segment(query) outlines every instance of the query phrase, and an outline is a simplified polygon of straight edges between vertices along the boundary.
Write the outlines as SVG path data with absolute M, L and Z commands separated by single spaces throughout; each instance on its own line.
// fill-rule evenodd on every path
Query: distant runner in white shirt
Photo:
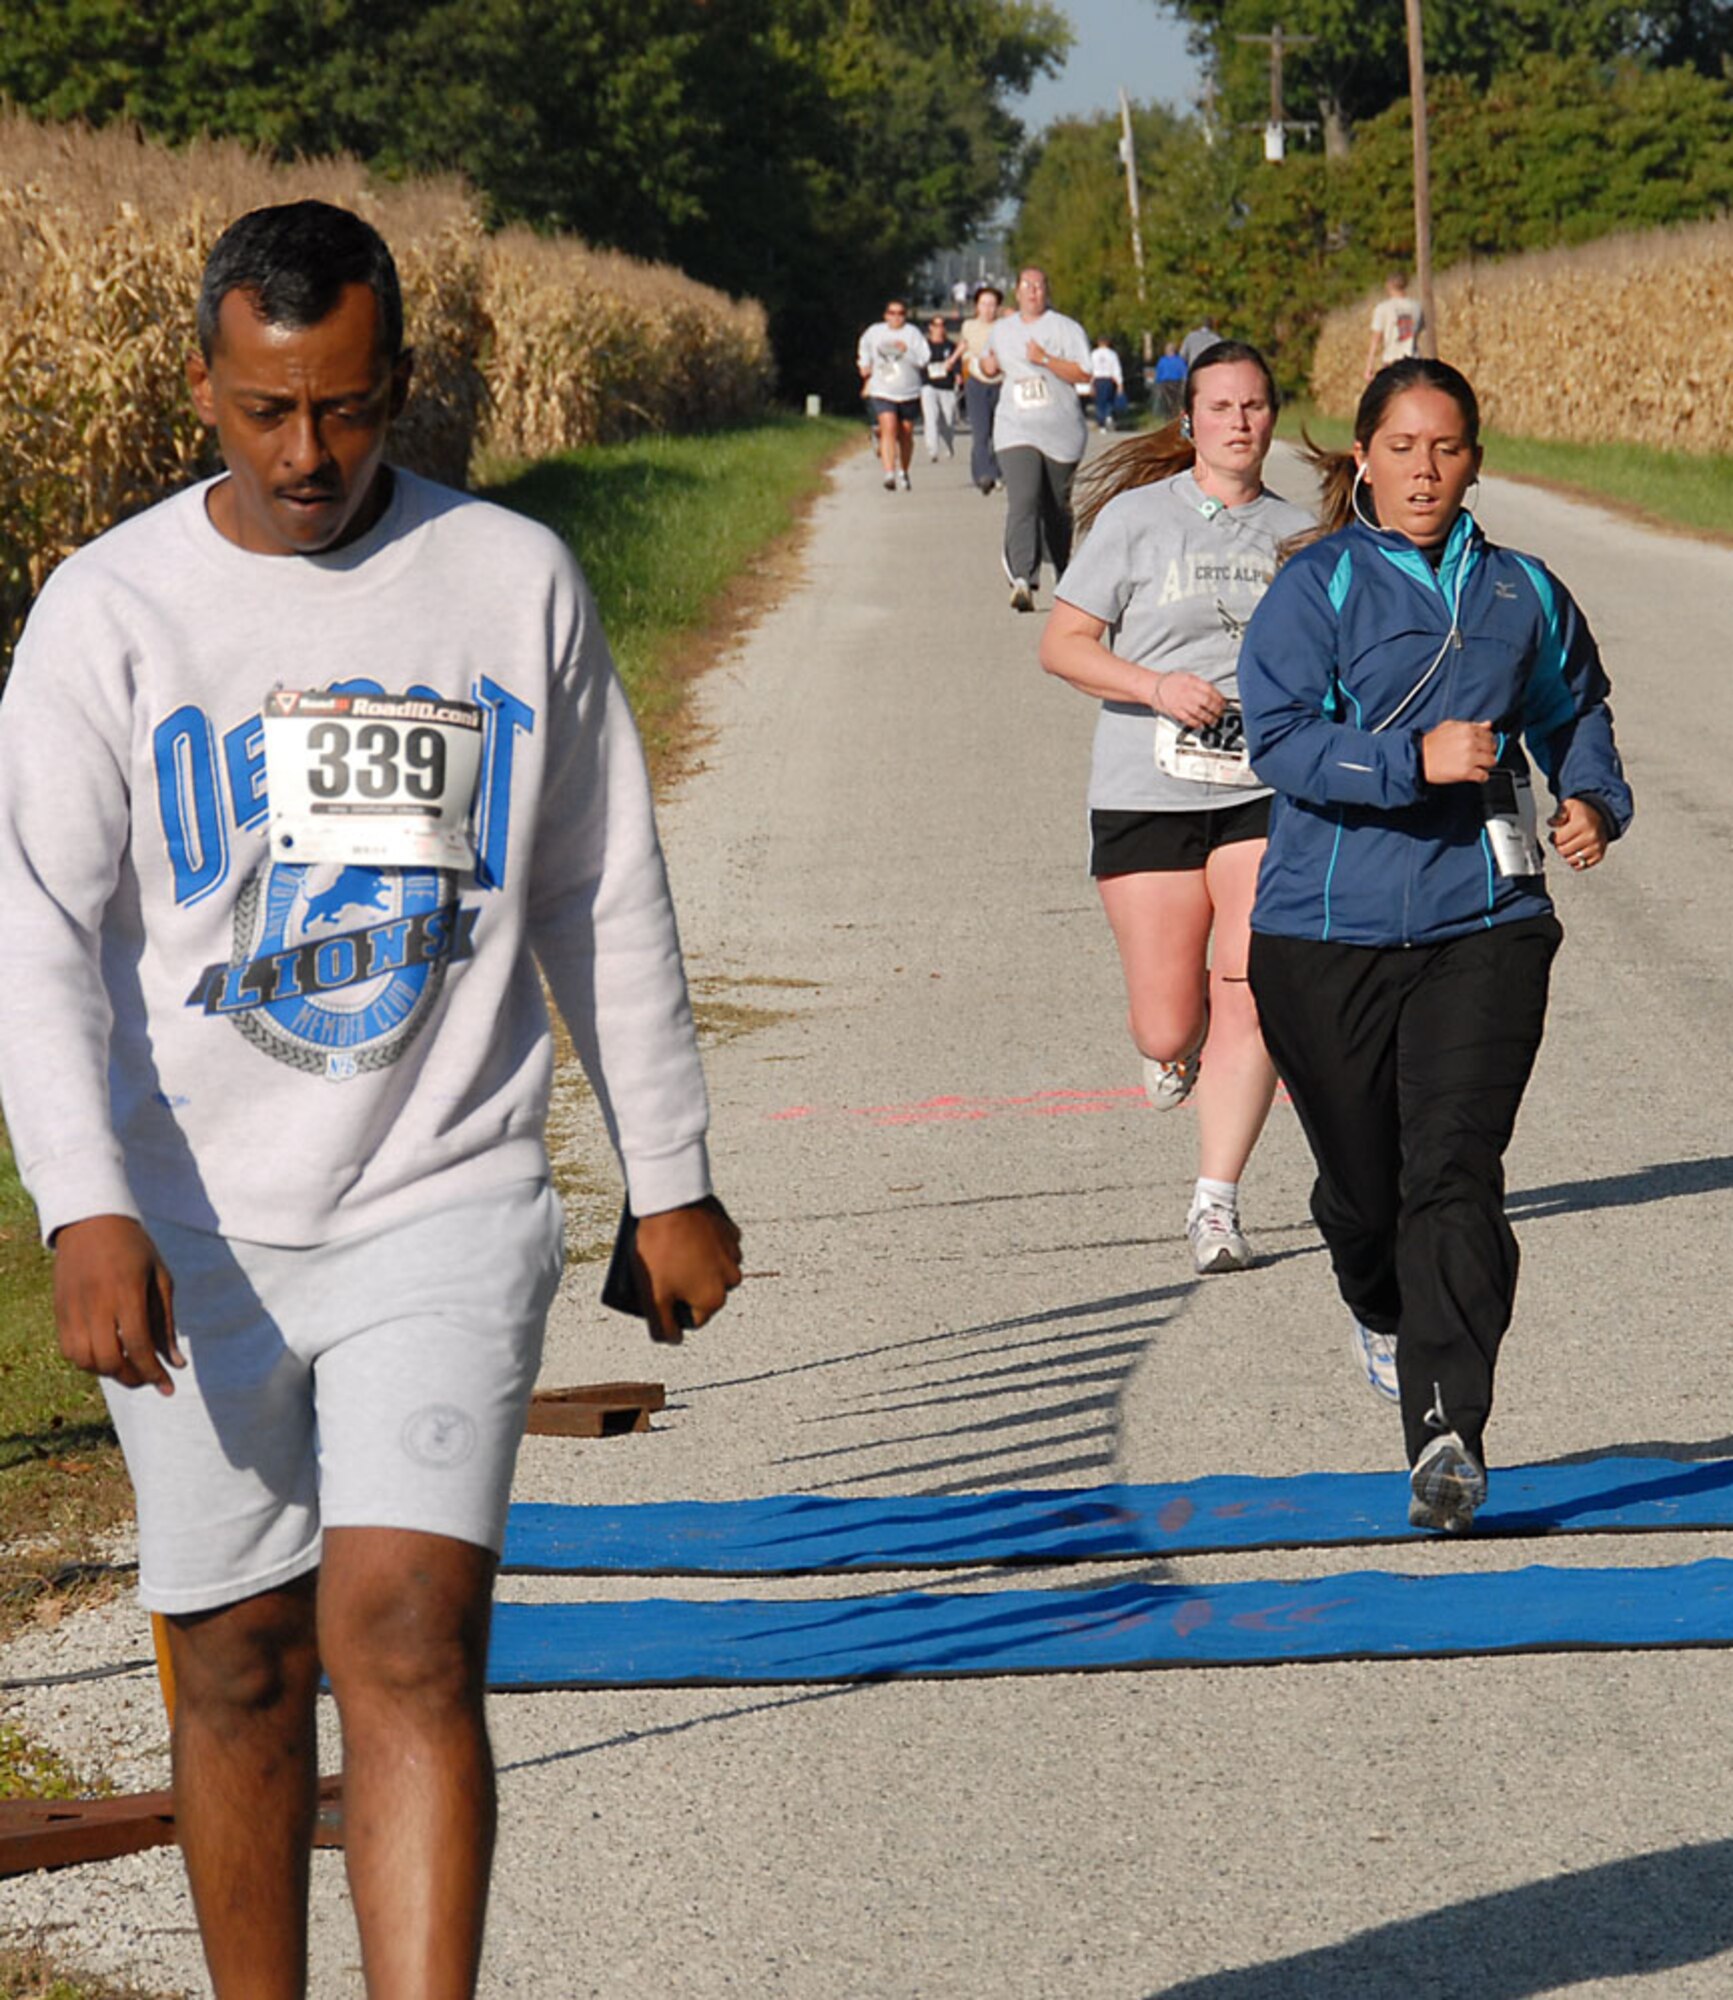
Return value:
M 930 351 L 925 336 L 908 324 L 908 302 L 894 297 L 885 306 L 883 318 L 863 332 L 857 348 L 857 365 L 877 433 L 885 489 L 909 490 L 915 419 L 920 410 L 921 396 Z
M 1419 354 L 1419 337 L 1425 323 L 1421 302 L 1408 294 L 1408 274 L 1398 268 L 1390 273 L 1386 282 L 1386 296 L 1374 307 L 1365 371 L 1368 380 L 1387 364 Z
M 1098 425 L 1103 430 L 1113 429 L 1113 417 L 1123 395 L 1124 387 L 1122 365 L 1116 350 L 1102 341 L 1091 351 L 1090 362 L 1092 386 Z
M 1071 485 L 1087 441 L 1086 419 L 1076 390 L 1091 381 L 1089 341 L 1079 323 L 1050 309 L 1046 274 L 1033 266 L 1021 272 L 1016 286 L 1017 316 L 995 321 L 978 369 L 984 378 L 1004 384 L 995 418 L 994 441 L 1008 502 L 1003 560 L 1014 610 L 1032 612 L 1044 555 L 1058 575 L 1069 562 L 1072 542 Z

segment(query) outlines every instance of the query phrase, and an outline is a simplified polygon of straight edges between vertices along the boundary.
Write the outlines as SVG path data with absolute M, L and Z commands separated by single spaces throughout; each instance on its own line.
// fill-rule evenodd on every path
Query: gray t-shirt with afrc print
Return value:
M 1030 344 L 1088 370 L 1091 351 L 1087 336 L 1078 322 L 1049 309 L 1033 321 L 1015 316 L 994 321 L 988 342 L 1003 372 L 1003 386 L 996 412 L 992 444 L 999 451 L 1018 446 L 1032 446 L 1059 463 L 1075 463 L 1082 457 L 1087 441 L 1087 425 L 1076 385 L 1026 356 Z
M 1056 596 L 1109 626 L 1104 642 L 1120 657 L 1156 674 L 1181 670 L 1197 675 L 1235 696 L 1238 651 L 1245 626 L 1275 572 L 1278 543 L 1312 525 L 1310 514 L 1267 490 L 1249 504 L 1229 508 L 1205 495 L 1190 471 L 1118 496 L 1104 507 L 1056 588 Z M 1088 802 L 1092 809 L 1152 811 L 1209 809 L 1241 804 L 1267 794 L 1267 786 L 1222 786 L 1167 775 L 1155 763 L 1155 712 L 1143 704 L 1105 702 L 1095 734 Z

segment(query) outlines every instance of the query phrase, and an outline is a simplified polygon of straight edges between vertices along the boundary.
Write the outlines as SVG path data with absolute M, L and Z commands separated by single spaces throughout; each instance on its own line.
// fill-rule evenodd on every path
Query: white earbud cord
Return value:
M 1467 567 L 1465 559 L 1459 566 L 1452 600 L 1450 629 L 1428 668 L 1391 713 L 1373 727 L 1370 733 L 1383 733 L 1403 715 L 1433 678 L 1451 646 L 1460 636 L 1459 619 L 1460 603 Z M 1351 494 L 1352 510 L 1361 524 L 1376 533 L 1386 533 L 1381 524 L 1363 513 L 1360 503 L 1360 486 L 1365 477 L 1365 468 L 1363 464 L 1357 470 Z

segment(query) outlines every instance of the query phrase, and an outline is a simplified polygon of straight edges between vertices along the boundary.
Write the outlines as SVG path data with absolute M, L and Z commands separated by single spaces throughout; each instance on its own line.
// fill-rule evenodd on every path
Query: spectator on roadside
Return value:
M 1087 424 L 1077 391 L 1090 382 L 1089 341 L 1080 324 L 1050 308 L 1046 275 L 1039 267 L 1026 267 L 1017 280 L 1017 315 L 996 321 L 979 363 L 983 375 L 1004 385 L 994 423 L 994 443 L 1008 497 L 1003 562 L 1013 610 L 1032 613 L 1044 558 L 1058 575 L 1069 561 L 1072 542 L 1071 485 L 1087 442 Z
M 1103 340 L 1095 345 L 1090 354 L 1091 386 L 1098 428 L 1105 431 L 1113 429 L 1115 413 L 1124 406 L 1124 384 L 1122 364 L 1116 351 Z
M 999 288 L 983 284 L 974 294 L 974 315 L 962 323 L 959 334 L 963 371 L 964 407 L 971 435 L 971 479 L 983 495 L 990 495 L 1000 481 L 1000 468 L 993 448 L 993 430 L 1001 384 L 982 376 L 977 368 L 1004 300 Z
M 928 355 L 920 397 L 923 420 L 924 438 L 930 462 L 938 463 L 941 445 L 947 457 L 954 457 L 954 436 L 957 408 L 956 379 L 962 360 L 962 349 L 950 333 L 942 312 L 933 314 L 926 329 Z
M 915 419 L 919 407 L 929 349 L 923 335 L 908 324 L 908 305 L 901 297 L 888 300 L 882 318 L 862 333 L 857 350 L 857 364 L 876 433 L 885 489 L 909 490 Z
M 1421 302 L 1408 293 L 1408 275 L 1403 269 L 1393 269 L 1386 279 L 1386 295 L 1373 309 L 1365 370 L 1368 382 L 1383 366 L 1419 354 L 1419 338 L 1425 324 Z

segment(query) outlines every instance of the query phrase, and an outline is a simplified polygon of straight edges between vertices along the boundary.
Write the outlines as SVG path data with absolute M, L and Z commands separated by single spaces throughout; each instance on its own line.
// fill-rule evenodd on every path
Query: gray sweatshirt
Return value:
M 263 556 L 242 551 L 211 526 L 200 485 L 115 528 L 59 567 L 33 610 L 0 711 L 0 1085 L 15 1151 L 45 1232 L 98 1212 L 154 1217 L 263 1242 L 300 1246 L 369 1230 L 546 1170 L 543 1130 L 553 1062 L 543 974 L 596 1089 L 638 1213 L 695 1201 L 708 1191 L 707 1105 L 640 745 L 586 582 L 563 544 L 531 521 L 399 471 L 387 513 L 364 538 L 326 557 Z M 335 689 L 473 703 L 483 718 L 470 867 L 288 863 L 271 850 L 260 709 L 272 690 Z

